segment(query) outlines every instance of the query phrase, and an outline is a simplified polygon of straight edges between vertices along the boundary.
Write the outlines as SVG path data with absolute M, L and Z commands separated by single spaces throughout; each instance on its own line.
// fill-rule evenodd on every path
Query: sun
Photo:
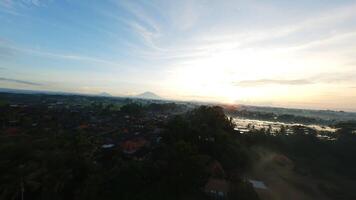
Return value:
M 190 94 L 190 96 L 205 97 L 228 103 L 253 99 L 262 101 L 268 99 L 269 94 L 278 95 L 279 87 L 241 87 L 238 85 L 238 81 L 249 80 L 263 79 L 267 77 L 274 77 L 278 76 L 286 70 L 283 67 L 287 61 L 282 59 L 274 59 L 277 57 L 276 52 L 259 50 L 254 51 L 250 50 L 233 49 L 214 53 L 209 56 L 190 60 L 183 63 L 176 63 L 174 69 L 168 79 L 172 88 L 180 93 Z

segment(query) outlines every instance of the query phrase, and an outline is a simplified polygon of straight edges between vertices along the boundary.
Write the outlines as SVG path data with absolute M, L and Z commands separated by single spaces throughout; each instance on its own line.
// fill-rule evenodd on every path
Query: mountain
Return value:
M 106 92 L 102 92 L 98 94 L 99 96 L 106 97 L 111 97 L 112 95 Z
M 136 98 L 149 99 L 154 99 L 158 100 L 162 99 L 162 98 L 154 93 L 150 92 L 145 92 L 140 94 L 135 96 Z

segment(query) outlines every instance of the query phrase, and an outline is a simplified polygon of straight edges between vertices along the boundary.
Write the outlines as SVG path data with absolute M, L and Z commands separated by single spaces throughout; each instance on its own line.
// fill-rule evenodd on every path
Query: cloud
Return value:
M 269 28 L 256 26 L 245 30 L 241 30 L 238 28 L 227 31 L 223 28 L 215 27 L 218 31 L 211 32 L 207 31 L 196 35 L 196 40 L 201 47 L 205 47 L 209 49 L 218 47 L 220 51 L 228 50 L 236 48 L 242 49 L 259 48 L 295 48 L 295 50 L 302 50 L 311 46 L 319 46 L 327 42 L 338 40 L 347 40 L 351 37 L 353 37 L 355 32 L 353 26 L 344 25 L 353 22 L 352 20 L 356 20 L 356 4 L 349 5 L 335 8 L 319 13 L 314 14 L 306 18 L 302 17 L 296 22 L 290 22 L 286 24 L 272 27 Z M 326 48 L 322 47 L 319 51 Z M 345 45 L 340 48 L 345 48 Z
M 96 63 L 105 64 L 109 66 L 119 66 L 116 62 L 103 59 L 95 57 L 85 56 L 87 55 L 68 54 L 64 54 L 49 52 L 37 50 L 36 49 L 26 48 L 16 46 L 7 44 L 1 44 L 1 41 L 0 44 L 0 57 L 9 56 L 15 56 L 19 54 L 19 53 L 23 53 L 40 56 L 52 58 L 57 58 L 67 60 L 73 60 L 87 62 L 92 62 Z
M 132 3 L 132 1 L 115 1 L 116 6 L 124 8 L 127 12 L 134 17 L 129 20 L 110 14 L 106 14 L 115 19 L 129 27 L 132 31 L 141 37 L 146 46 L 152 48 L 156 50 L 162 50 L 155 44 L 155 39 L 161 35 L 161 29 L 156 19 L 149 14 L 147 7 L 144 7 L 140 4 L 136 3 Z M 146 3 L 145 6 L 149 6 Z
M 153 49 L 159 50 L 162 49 L 158 47 L 155 43 L 154 39 L 158 37 L 159 35 L 158 33 L 150 30 L 148 28 L 141 24 L 135 21 L 127 21 L 126 24 L 137 34 L 142 38 L 146 46 L 147 46 Z
M 155 61 L 160 60 L 171 62 L 190 61 L 194 59 L 198 59 L 208 57 L 216 53 L 227 52 L 237 50 L 248 50 L 252 48 L 263 49 L 269 48 L 274 49 L 285 48 L 286 50 L 295 52 L 304 50 L 312 45 L 319 45 L 318 40 L 323 44 L 325 40 L 337 37 L 351 31 L 342 27 L 345 20 L 349 22 L 352 19 L 356 17 L 356 4 L 330 8 L 327 11 L 308 13 L 304 16 L 293 17 L 293 21 L 282 22 L 282 24 L 276 23 L 272 26 L 265 26 L 258 23 L 249 25 L 247 29 L 239 25 L 244 25 L 239 19 L 240 11 L 236 11 L 236 7 L 240 7 L 244 4 L 236 2 L 224 1 L 210 5 L 215 9 L 212 9 L 202 1 L 181 1 L 173 3 L 150 1 L 126 1 L 112 0 L 114 7 L 125 10 L 121 13 L 109 12 L 106 10 L 101 10 L 106 16 L 116 20 L 123 26 L 129 29 L 129 31 L 139 39 L 132 43 L 127 48 L 134 56 Z M 216 10 L 223 10 L 224 15 L 217 15 Z M 330 27 L 336 26 L 337 30 L 333 32 Z M 245 12 L 253 12 L 244 6 Z M 272 11 L 263 11 L 265 15 Z M 316 32 L 319 34 L 312 34 L 309 32 Z M 264 8 L 266 5 L 258 5 Z
M 117 63 L 112 62 L 104 59 L 93 57 L 85 56 L 81 55 L 67 54 L 60 54 L 48 52 L 39 51 L 31 49 L 21 49 L 24 51 L 28 53 L 31 53 L 36 54 L 42 56 L 50 57 L 55 58 L 59 58 L 68 60 L 72 60 L 83 61 L 99 63 L 106 64 L 112 66 L 117 66 Z
M 21 12 L 16 11 L 16 10 L 13 5 L 13 1 L 11 0 L 4 0 L 0 1 L 0 12 L 1 12 L 9 14 L 16 16 L 18 16 L 23 15 L 19 13 Z
M 22 0 L 23 3 L 29 5 L 33 6 L 37 6 L 37 7 L 41 6 L 46 2 L 48 1 L 44 0 Z
M 46 5 L 53 0 L 0 0 L 0 12 L 2 12 L 16 16 L 25 16 L 23 13 L 22 9 L 24 9 L 34 7 L 41 7 Z
M 141 4 L 123 1 L 118 4 L 134 16 L 131 20 L 126 20 L 126 24 L 133 32 L 141 38 L 146 48 L 132 46 L 132 52 L 137 56 L 151 60 L 162 60 L 174 63 L 210 57 L 220 53 L 226 53 L 237 50 L 242 51 L 271 49 L 288 51 L 297 56 L 303 53 L 309 53 L 305 51 L 312 47 L 317 48 L 314 52 L 323 52 L 332 50 L 340 52 L 350 48 L 343 44 L 339 47 L 330 48 L 325 44 L 331 42 L 338 43 L 348 41 L 354 34 L 353 26 L 344 26 L 356 18 L 356 4 L 330 8 L 325 11 L 312 13 L 308 15 L 296 17 L 296 20 L 286 22 L 273 26 L 261 26 L 260 24 L 252 25 L 247 29 L 240 26 L 231 24 L 233 20 L 222 21 L 219 23 L 209 24 L 214 21 L 210 16 L 214 16 L 215 10 L 208 9 L 203 6 L 197 6 L 190 1 L 187 3 L 181 2 L 166 6 L 157 11 L 156 15 L 152 15 L 151 8 Z M 230 10 L 238 5 L 223 4 L 224 6 L 215 8 Z M 187 29 L 193 25 L 194 31 L 179 31 Z M 188 17 L 193 13 L 197 18 L 201 18 L 196 22 L 195 17 Z M 164 21 L 160 20 L 159 16 L 165 16 Z M 210 24 L 202 28 L 202 25 Z M 202 12 L 203 16 L 198 17 Z
M 9 41 L 2 38 L 0 38 L 0 57 L 9 57 L 13 55 L 14 54 L 14 50 L 10 44 L 10 42 Z
M 347 73 L 327 73 L 321 74 L 312 78 L 316 80 L 316 81 L 326 83 L 334 83 L 351 82 L 356 82 L 356 74 L 351 72 Z
M 7 8 L 21 7 L 28 6 L 32 6 L 39 7 L 44 5 L 50 1 L 51 0 L 3 0 L 1 1 L 0 2 L 0 6 Z
M 169 14 L 168 15 L 170 18 L 171 23 L 174 28 L 175 29 L 179 31 L 187 31 L 190 29 L 194 28 L 198 23 L 200 19 L 201 15 L 204 11 L 203 7 L 204 3 L 202 2 L 187 0 L 179 0 L 181 1 L 177 1 L 173 7 L 171 6 L 169 10 Z
M 234 85 L 244 87 L 250 87 L 268 85 L 303 85 L 312 84 L 314 83 L 306 79 L 301 79 L 287 80 L 269 79 L 258 79 L 256 80 L 247 80 L 236 82 L 235 81 Z
M 0 0 L 0 5 L 1 7 L 10 8 L 12 7 L 14 2 L 12 1 L 14 0 L 2 0 L 1 2 Z
M 18 83 L 27 85 L 36 86 L 41 86 L 44 85 L 39 83 L 27 81 L 23 80 L 13 79 L 8 78 L 0 77 L 0 81 L 2 81 L 14 83 Z
M 233 83 L 233 85 L 241 87 L 253 87 L 269 85 L 307 85 L 321 83 L 330 84 L 347 83 L 351 83 L 356 82 L 356 75 L 352 73 L 322 73 L 324 74 L 320 74 L 303 79 L 264 79 L 248 80 L 244 80 L 236 82 Z
M 154 30 L 152 31 L 159 32 L 160 30 L 160 28 L 157 22 L 147 13 L 146 9 L 139 4 L 137 3 L 131 3 L 134 1 L 121 1 L 117 3 L 118 6 L 122 6 L 130 13 L 136 18 L 136 20 L 143 24 L 144 24 L 152 29 Z M 146 5 L 147 7 L 147 4 Z

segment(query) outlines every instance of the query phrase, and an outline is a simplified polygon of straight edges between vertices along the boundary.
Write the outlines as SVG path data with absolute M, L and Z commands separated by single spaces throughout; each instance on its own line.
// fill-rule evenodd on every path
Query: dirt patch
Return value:
M 260 190 L 256 190 L 262 200 L 286 200 L 284 199 L 293 200 L 329 200 L 328 196 L 323 193 L 318 186 L 320 185 L 318 180 L 313 179 L 307 176 L 302 176 L 296 173 L 293 169 L 293 162 L 289 158 L 284 155 L 274 153 L 270 152 L 263 152 L 263 155 L 260 156 L 260 160 L 255 164 L 248 177 L 263 181 L 269 189 L 266 191 Z

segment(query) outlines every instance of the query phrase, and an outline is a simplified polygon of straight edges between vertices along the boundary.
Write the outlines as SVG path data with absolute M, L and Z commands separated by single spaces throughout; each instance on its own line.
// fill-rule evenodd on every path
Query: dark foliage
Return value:
M 154 148 L 145 150 L 143 159 L 136 159 L 123 154 L 121 148 L 102 149 L 101 145 L 106 138 L 105 134 L 96 134 L 83 128 L 77 128 L 80 123 L 87 120 L 91 120 L 98 124 L 110 125 L 107 119 L 120 123 L 120 117 L 125 115 L 136 116 L 135 121 L 146 112 L 158 112 L 177 109 L 175 104 L 160 105 L 152 104 L 146 107 L 139 104 L 129 103 L 117 111 L 102 103 L 95 103 L 89 106 L 97 114 L 81 114 L 82 108 L 76 108 L 77 112 L 70 112 L 64 107 L 60 107 L 54 111 L 49 111 L 46 107 L 36 106 L 31 108 L 30 115 L 40 120 L 42 115 L 36 117 L 39 112 L 45 114 L 45 128 L 38 126 L 32 127 L 30 118 L 26 123 L 26 117 L 22 117 L 16 125 L 29 130 L 13 135 L 1 132 L 0 143 L 0 199 L 55 199 L 77 200 L 104 199 L 138 200 L 177 199 L 207 199 L 202 189 L 210 175 L 206 170 L 208 163 L 214 160 L 218 160 L 225 170 L 239 170 L 243 171 L 249 166 L 246 151 L 236 139 L 233 123 L 226 117 L 220 107 L 201 107 L 184 115 L 179 115 L 170 119 L 163 128 L 166 130 L 161 134 L 163 138 L 161 143 Z M 250 185 L 238 183 L 233 188 L 241 195 L 255 199 L 255 194 Z M 7 112 L 0 115 L 4 121 L 19 114 L 14 113 L 16 109 L 9 108 L 8 105 L 2 110 Z M 2 122 L 1 127 L 7 127 L 8 123 Z M 225 177 L 228 181 L 232 177 Z

